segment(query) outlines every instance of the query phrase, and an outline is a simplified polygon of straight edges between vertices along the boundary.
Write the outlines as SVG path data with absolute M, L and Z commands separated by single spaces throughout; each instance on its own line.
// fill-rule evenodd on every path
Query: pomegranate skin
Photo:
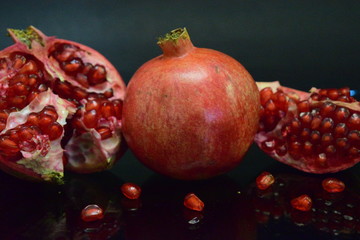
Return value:
M 157 172 L 174 178 L 186 180 L 205 179 L 227 172 L 239 164 L 252 142 L 258 127 L 260 103 L 257 87 L 252 77 L 242 65 L 230 56 L 214 50 L 194 47 L 185 29 L 172 30 L 170 39 L 160 39 L 158 43 L 163 50 L 163 54 L 149 61 L 139 68 L 129 82 L 124 100 L 122 120 L 123 126 L 123 133 L 129 147 L 143 164 Z

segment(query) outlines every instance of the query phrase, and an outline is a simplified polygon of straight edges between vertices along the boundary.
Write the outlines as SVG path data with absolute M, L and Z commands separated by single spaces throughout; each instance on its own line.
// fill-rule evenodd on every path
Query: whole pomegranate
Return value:
M 117 154 L 123 145 L 120 129 L 121 123 L 122 101 L 125 90 L 125 85 L 117 71 L 106 58 L 93 49 L 75 42 L 45 36 L 42 32 L 32 26 L 24 30 L 8 29 L 9 33 L 16 43 L 0 52 L 0 168 L 15 175 L 31 179 L 62 182 L 64 165 L 71 170 L 82 173 L 98 171 L 111 167 L 117 158 Z
M 308 93 L 281 86 L 278 82 L 264 83 L 258 83 L 262 108 L 261 113 L 260 127 L 256 136 L 255 140 L 260 148 L 274 158 L 279 161 L 306 172 L 317 173 L 323 173 L 336 172 L 351 167 L 360 161 L 360 104 L 355 98 L 351 97 L 349 88 L 331 89 L 313 89 Z
M 162 50 L 163 54 L 149 61 L 139 68 L 129 82 L 124 102 L 122 121 L 123 121 L 123 133 L 128 145 L 141 162 L 155 171 L 177 179 L 205 179 L 228 171 L 236 166 L 241 160 L 252 142 L 258 126 L 260 104 L 258 91 L 255 83 L 251 76 L 241 64 L 229 56 L 214 50 L 194 47 L 185 28 L 180 28 L 172 31 L 159 39 L 158 44 Z

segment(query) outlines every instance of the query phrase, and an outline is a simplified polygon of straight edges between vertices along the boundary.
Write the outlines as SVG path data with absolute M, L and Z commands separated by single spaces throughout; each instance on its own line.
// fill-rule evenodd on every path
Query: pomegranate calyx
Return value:
M 13 40 L 17 42 L 21 42 L 25 44 L 30 50 L 32 47 L 33 42 L 36 42 L 43 46 L 45 45 L 43 39 L 43 37 L 39 34 L 37 29 L 35 27 L 31 26 L 27 27 L 29 28 L 23 29 L 13 29 L 9 28 L 8 31 L 9 35 L 13 38 Z
M 195 48 L 192 43 L 189 35 L 186 28 L 178 28 L 171 31 L 163 36 L 159 37 L 158 40 L 157 44 L 159 45 L 163 52 L 163 56 L 170 57 L 180 57 L 185 55 Z

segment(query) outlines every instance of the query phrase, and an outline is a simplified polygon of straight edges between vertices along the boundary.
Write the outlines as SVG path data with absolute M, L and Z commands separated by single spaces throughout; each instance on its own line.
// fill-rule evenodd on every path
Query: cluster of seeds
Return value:
M 106 82 L 107 71 L 104 66 L 96 64 L 95 66 L 90 63 L 83 63 L 81 56 L 81 49 L 73 45 L 69 44 L 61 44 L 55 44 L 53 49 L 49 55 L 53 57 L 58 61 L 60 66 L 65 73 L 69 75 L 74 77 L 75 80 L 85 88 Z
M 299 101 L 287 98 L 285 94 L 280 90 L 274 93 L 270 88 L 266 88 L 261 91 L 261 102 L 263 107 L 261 119 L 262 124 L 259 131 L 264 131 L 269 132 L 273 130 L 280 120 L 284 118 L 288 110 L 289 103 L 296 104 L 297 110 L 291 118 L 290 116 L 282 127 L 280 137 L 268 139 L 262 143 L 262 148 L 266 151 L 275 151 L 279 156 L 283 156 L 289 152 L 293 159 L 299 159 L 302 155 L 310 156 L 320 166 L 326 166 L 329 159 L 339 156 L 345 156 L 349 160 L 360 157 L 360 113 L 349 108 L 335 104 L 331 101 L 311 102 L 307 100 Z M 318 94 L 312 93 L 312 98 L 319 96 L 337 100 L 341 99 L 343 100 L 353 101 L 349 94 L 349 89 L 345 88 L 336 90 L 337 94 L 334 94 L 335 90 L 320 90 Z
M 112 89 L 108 90 L 103 93 L 90 93 L 86 91 L 82 88 L 74 86 L 70 83 L 67 81 L 61 81 L 58 79 L 54 81 L 53 86 L 53 91 L 62 98 L 70 101 L 79 106 L 80 105 L 80 101 L 84 99 L 105 98 L 109 98 L 113 97 L 113 91 Z
M 8 76 L 0 85 L 0 131 L 2 131 L 5 127 L 7 116 L 10 112 L 17 111 L 25 107 L 40 93 L 48 89 L 47 82 L 44 77 L 41 64 L 34 57 L 20 53 L 14 52 L 9 57 L 0 59 L 0 71 L 11 72 Z
M 107 126 L 102 126 L 101 122 L 106 122 L 107 118 L 114 117 L 119 120 L 121 119 L 122 111 L 122 101 L 118 100 L 113 100 L 111 101 L 105 98 L 92 98 L 86 102 L 84 109 L 79 109 L 76 113 L 73 119 L 72 123 L 78 134 L 80 134 L 86 131 L 83 126 L 83 124 L 88 128 L 95 128 L 96 131 L 100 133 L 102 139 L 106 139 L 112 136 L 112 130 Z
M 17 159 L 21 157 L 20 151 L 32 152 L 39 147 L 39 141 L 45 140 L 45 142 L 50 141 L 57 139 L 62 135 L 63 131 L 63 127 L 57 122 L 58 114 L 53 106 L 46 106 L 43 110 L 37 113 L 30 113 L 25 123 L 7 131 L 0 136 L 0 154 L 9 157 L 15 157 Z
M 326 178 L 321 181 L 315 178 L 284 175 L 282 176 L 277 176 L 275 181 L 270 189 L 260 189 L 257 183 L 257 190 L 252 192 L 252 202 L 255 208 L 255 217 L 259 223 L 267 223 L 272 217 L 275 221 L 281 218 L 288 217 L 298 226 L 312 225 L 317 229 L 337 235 L 342 233 L 349 234 L 359 234 L 360 221 L 359 208 L 357 203 L 360 199 L 359 195 L 349 191 L 346 191 L 344 182 L 336 178 Z M 264 172 L 257 177 L 260 178 L 266 178 L 270 173 Z
M 324 101 L 329 100 L 345 102 L 354 102 L 357 100 L 350 96 L 350 89 L 346 87 L 343 88 L 337 89 L 333 88 L 329 89 L 321 89 L 316 93 L 312 93 L 310 97 L 314 100 L 319 101 Z

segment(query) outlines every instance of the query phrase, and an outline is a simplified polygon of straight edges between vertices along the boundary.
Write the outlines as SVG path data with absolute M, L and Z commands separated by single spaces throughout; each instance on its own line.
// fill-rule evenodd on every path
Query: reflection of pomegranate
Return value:
M 350 96 L 349 88 L 333 89 L 312 89 L 310 94 L 281 86 L 277 82 L 270 83 L 258 83 L 260 94 L 262 109 L 261 114 L 260 127 L 255 139 L 260 148 L 274 158 L 282 162 L 306 172 L 319 173 L 336 172 L 350 167 L 360 161 L 360 103 Z
M 149 61 L 139 68 L 130 81 L 124 102 L 123 121 L 123 132 L 129 146 L 141 162 L 157 172 L 179 179 L 205 179 L 223 173 L 233 168 L 239 163 L 252 142 L 258 126 L 259 94 L 253 79 L 243 66 L 232 58 L 224 54 L 213 50 L 193 47 L 186 29 L 175 29 L 157 42 L 163 51 L 163 55 L 157 57 Z
M 78 43 L 46 36 L 34 27 L 23 30 L 10 29 L 9 33 L 16 43 L 0 52 L 0 167 L 7 172 L 32 179 L 62 182 L 64 163 L 68 169 L 78 172 L 91 172 L 103 170 L 111 166 L 117 158 L 116 154 L 123 142 L 120 133 L 122 105 L 122 100 L 124 95 L 125 85 L 115 68 L 100 54 L 94 50 Z M 65 156 L 63 147 L 67 151 Z
M 259 190 L 254 183 L 248 192 L 252 200 L 257 221 L 273 231 L 279 230 L 281 232 L 272 232 L 278 236 L 283 234 L 288 237 L 290 233 L 295 236 L 300 232 L 304 233 L 302 227 L 307 226 L 306 231 L 312 236 L 325 232 L 337 235 L 342 235 L 351 239 L 358 239 L 359 235 L 360 206 L 357 204 L 360 200 L 360 194 L 350 187 L 339 193 L 330 193 L 324 190 L 322 184 L 323 178 L 308 175 L 290 174 L 274 174 L 275 182 L 269 189 L 263 190 Z M 304 212 L 301 207 L 300 210 L 294 209 L 293 202 L 298 196 L 309 196 L 312 200 L 312 206 L 310 210 Z M 358 185 L 358 182 L 347 173 L 347 176 L 339 177 L 352 186 Z M 288 219 L 291 219 L 294 224 L 289 226 Z M 301 197 L 300 201 L 304 200 Z

